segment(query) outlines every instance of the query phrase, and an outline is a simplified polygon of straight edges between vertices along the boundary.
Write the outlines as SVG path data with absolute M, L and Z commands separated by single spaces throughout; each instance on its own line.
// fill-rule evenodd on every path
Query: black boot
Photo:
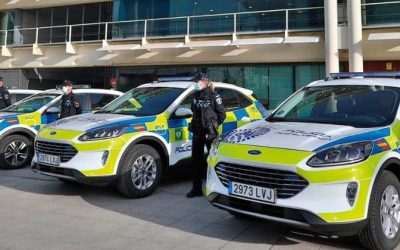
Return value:
M 193 184 L 193 186 L 191 190 L 191 191 L 186 194 L 187 198 L 191 198 L 204 196 L 203 195 L 202 185 L 197 184 Z

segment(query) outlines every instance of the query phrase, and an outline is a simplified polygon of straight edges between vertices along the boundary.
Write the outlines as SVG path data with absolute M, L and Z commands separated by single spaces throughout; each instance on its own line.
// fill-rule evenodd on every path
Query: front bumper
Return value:
M 346 223 L 328 223 L 316 215 L 308 211 L 297 209 L 271 205 L 258 203 L 259 202 L 252 202 L 234 197 L 232 197 L 215 193 L 211 193 L 207 198 L 213 206 L 224 210 L 251 216 L 267 220 L 288 224 L 292 226 L 309 230 L 321 234 L 332 235 L 347 236 L 356 234 L 366 225 L 367 221 L 366 219 L 358 221 Z
M 57 135 L 51 135 L 50 133 L 55 130 L 43 129 L 36 138 L 35 147 L 35 154 L 32 163 L 33 168 L 37 171 L 48 172 L 53 174 L 58 174 L 62 170 L 66 170 L 61 172 L 75 173 L 71 176 L 66 176 L 70 178 L 74 178 L 82 183 L 84 178 L 89 178 L 93 179 L 98 178 L 110 179 L 114 178 L 117 174 L 118 163 L 123 151 L 127 139 L 127 135 L 105 140 L 86 142 L 81 142 L 77 139 L 83 132 L 76 132 L 57 130 Z M 46 164 L 39 163 L 38 154 L 43 153 L 51 155 L 60 156 L 61 161 L 59 166 L 55 167 L 46 167 Z M 69 148 L 74 153 L 68 152 L 65 154 L 62 150 L 57 150 L 58 145 L 64 145 L 64 148 Z M 38 148 L 38 142 L 42 145 Z M 49 170 L 57 170 L 55 172 Z
M 32 171 L 43 175 L 67 180 L 85 184 L 92 185 L 105 185 L 113 182 L 116 180 L 116 176 L 94 177 L 88 177 L 81 173 L 80 171 L 73 169 L 59 167 L 49 166 L 37 163 L 32 163 L 31 167 Z

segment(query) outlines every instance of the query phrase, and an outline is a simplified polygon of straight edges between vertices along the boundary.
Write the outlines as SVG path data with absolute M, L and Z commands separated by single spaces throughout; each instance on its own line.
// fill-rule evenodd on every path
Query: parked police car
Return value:
M 371 249 L 394 249 L 400 241 L 399 229 L 400 225 L 400 115 L 399 111 L 400 95 L 400 80 L 379 78 L 373 79 L 354 78 L 314 82 L 297 92 L 281 105 L 266 119 L 255 122 L 233 131 L 214 143 L 208 160 L 207 197 L 213 205 L 239 216 L 246 215 L 290 224 L 329 234 L 358 234 L 362 244 Z M 359 74 L 346 74 L 350 76 L 359 76 Z
M 171 166 L 191 156 L 191 142 L 192 136 L 187 129 L 192 115 L 190 108 L 195 90 L 193 82 L 165 82 L 163 83 L 146 84 L 132 90 L 94 114 L 63 119 L 53 123 L 41 130 L 36 139 L 36 150 L 32 165 L 33 170 L 43 174 L 66 180 L 76 181 L 84 183 L 103 183 L 116 182 L 119 191 L 127 197 L 142 197 L 148 195 L 157 187 L 163 171 L 167 166 Z M 252 91 L 228 84 L 216 83 L 216 91 L 222 98 L 227 111 L 227 118 L 220 128 L 220 132 L 224 133 L 256 120 L 262 119 L 266 114 L 266 110 L 252 95 Z
M 34 153 L 33 146 L 34 138 L 38 131 L 46 125 L 58 119 L 60 110 L 60 105 L 62 94 L 62 90 L 48 90 L 29 97 L 8 107 L 0 112 L 0 168 L 7 169 L 20 168 L 25 166 L 30 163 Z M 116 98 L 122 95 L 121 92 L 97 89 L 75 89 L 74 92 L 81 104 L 83 112 L 90 112 L 104 106 Z

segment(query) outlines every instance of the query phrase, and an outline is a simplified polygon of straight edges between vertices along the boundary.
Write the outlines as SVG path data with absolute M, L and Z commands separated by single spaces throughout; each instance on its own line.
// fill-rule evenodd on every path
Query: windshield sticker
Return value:
M 234 130 L 226 135 L 223 140 L 223 142 L 230 143 L 237 143 L 246 141 L 266 134 L 270 132 L 272 128 L 264 127 L 257 127 L 253 129 L 242 129 Z
M 321 140 L 330 140 L 332 139 L 331 136 L 327 135 L 323 133 L 317 132 L 309 132 L 301 130 L 283 130 L 285 131 L 277 132 L 277 133 L 281 135 L 299 136 L 308 137 L 312 137 Z

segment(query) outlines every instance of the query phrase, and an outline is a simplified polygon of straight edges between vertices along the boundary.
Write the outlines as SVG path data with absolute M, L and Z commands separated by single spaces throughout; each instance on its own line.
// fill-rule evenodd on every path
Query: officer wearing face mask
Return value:
M 66 80 L 63 83 L 63 89 L 62 87 L 63 95 L 61 101 L 61 108 L 60 119 L 80 114 L 82 113 L 81 106 L 78 99 L 74 94 L 72 91 L 73 87 L 72 81 Z
M 0 110 L 4 109 L 9 106 L 11 105 L 11 100 L 9 92 L 6 88 L 4 82 L 2 78 L 0 76 Z
M 194 170 L 193 173 L 193 186 L 190 192 L 187 193 L 187 197 L 191 198 L 199 196 L 203 196 L 202 185 L 202 175 L 207 167 L 207 163 L 204 148 L 206 147 L 209 152 L 212 142 L 218 137 L 218 127 L 222 124 L 226 117 L 225 110 L 220 96 L 215 92 L 213 83 L 208 78 L 206 74 L 199 72 L 193 80 L 196 82 L 195 89 L 197 90 L 194 96 L 191 107 L 193 114 L 192 121 L 189 126 L 189 130 L 193 133 L 192 148 L 192 157 Z

